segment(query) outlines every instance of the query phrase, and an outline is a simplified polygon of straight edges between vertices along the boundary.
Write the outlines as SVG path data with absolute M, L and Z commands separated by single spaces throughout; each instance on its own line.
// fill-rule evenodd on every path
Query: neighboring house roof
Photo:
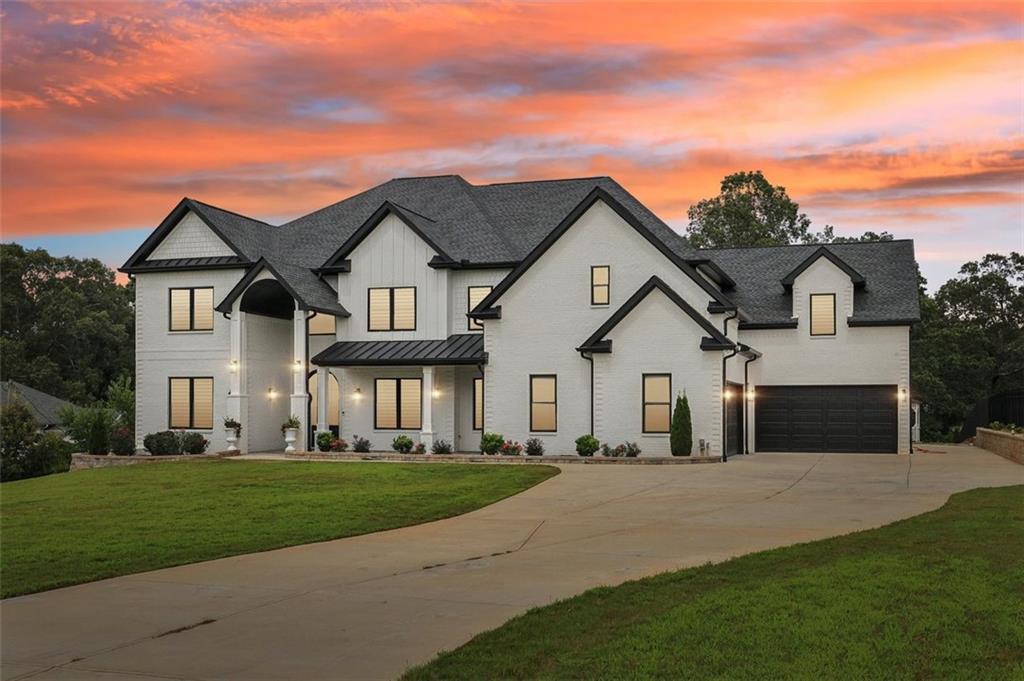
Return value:
M 828 244 L 827 251 L 840 259 L 862 277 L 866 285 L 854 291 L 854 316 L 848 320 L 851 325 L 874 325 L 907 324 L 919 321 L 918 284 L 913 242 L 909 240 Z M 796 269 L 819 251 L 822 247 L 814 244 L 773 247 L 758 247 L 723 249 L 701 249 L 698 257 L 708 257 L 724 269 L 737 284 L 728 294 L 750 317 L 741 323 L 740 328 L 751 328 L 795 325 L 792 316 L 792 293 L 780 285 L 780 277 Z
M 316 273 L 348 271 L 347 255 L 389 212 L 397 215 L 440 254 L 429 265 L 448 268 L 485 267 L 514 269 L 477 309 L 478 318 L 495 317 L 501 310 L 492 303 L 563 232 L 596 197 L 600 197 L 708 292 L 714 312 L 738 309 L 742 327 L 792 326 L 791 295 L 783 285 L 819 257 L 826 257 L 850 274 L 856 286 L 854 324 L 903 324 L 918 320 L 916 265 L 911 241 L 899 241 L 820 245 L 697 250 L 610 177 L 599 177 L 473 185 L 457 175 L 395 179 L 276 227 L 193 199 L 183 199 L 121 269 L 128 273 L 247 266 L 263 258 L 271 262 L 278 275 L 300 298 L 300 305 L 324 312 L 339 308 L 334 291 Z M 194 211 L 237 255 L 233 256 L 145 260 L 188 211 Z M 722 294 L 694 270 L 699 269 L 726 290 Z
M 604 338 L 641 303 L 653 291 L 658 290 L 690 317 L 709 335 L 701 340 L 701 350 L 717 350 L 733 348 L 734 344 L 705 317 L 690 305 L 664 281 L 656 276 L 652 276 L 603 323 L 577 350 L 583 352 L 612 353 L 612 341 Z
M 312 358 L 312 363 L 319 366 L 373 366 L 434 365 L 479 365 L 487 362 L 483 334 L 455 334 L 443 340 L 348 341 L 336 342 Z
M 66 407 L 74 407 L 72 403 L 40 391 L 18 382 L 12 380 L 0 382 L 0 408 L 5 407 L 14 399 L 19 399 L 26 405 L 41 428 L 47 428 L 61 424 L 59 412 Z

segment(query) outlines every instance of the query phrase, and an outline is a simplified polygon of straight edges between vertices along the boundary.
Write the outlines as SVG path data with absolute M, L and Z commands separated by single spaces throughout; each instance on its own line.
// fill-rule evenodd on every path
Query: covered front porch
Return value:
M 445 441 L 454 451 L 477 451 L 483 417 L 483 366 L 487 360 L 481 334 L 457 334 L 441 340 L 363 341 L 339 341 L 318 354 L 311 361 L 324 376 L 329 369 L 338 380 L 341 417 L 340 436 L 351 444 L 356 436 L 368 439 L 373 450 L 390 450 L 393 438 L 404 434 L 429 449 L 436 441 Z M 329 403 L 330 395 L 321 390 L 317 400 L 318 405 Z M 317 414 L 318 423 L 323 424 L 322 414 Z M 318 387 L 325 383 L 317 380 Z

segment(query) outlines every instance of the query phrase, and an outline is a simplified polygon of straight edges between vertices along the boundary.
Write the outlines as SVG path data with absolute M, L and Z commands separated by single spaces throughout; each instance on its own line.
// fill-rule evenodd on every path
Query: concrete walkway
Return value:
M 975 487 L 1024 484 L 1024 467 L 972 447 L 935 447 L 911 458 L 881 455 L 758 455 L 705 466 L 564 466 L 561 475 L 515 497 L 461 517 L 393 531 L 155 571 L 11 599 L 2 602 L 2 678 L 110 680 L 143 679 L 386 679 L 522 612 L 590 588 L 769 548 L 870 528 L 940 507 L 952 492 Z

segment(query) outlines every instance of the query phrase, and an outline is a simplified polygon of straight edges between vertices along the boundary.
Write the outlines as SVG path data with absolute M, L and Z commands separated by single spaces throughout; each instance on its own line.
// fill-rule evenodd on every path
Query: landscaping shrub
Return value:
M 480 446 L 480 451 L 484 454 L 492 455 L 497 454 L 499 450 L 505 441 L 503 435 L 498 433 L 486 432 L 481 435 Z
M 110 438 L 113 425 L 113 413 L 108 409 L 99 406 L 83 408 L 77 407 L 64 408 L 60 413 L 60 417 L 65 428 L 67 434 L 77 447 L 81 451 L 96 455 L 107 455 L 110 450 Z
M 989 429 L 1016 434 L 1024 434 L 1024 427 L 1018 426 L 1012 423 L 1007 424 L 997 421 L 993 421 L 988 426 Z
M 431 452 L 434 454 L 452 454 L 452 444 L 444 440 L 437 440 L 432 443 Z
M 330 451 L 335 452 L 344 452 L 348 450 L 349 444 L 346 440 L 338 438 L 331 439 L 330 447 Z M 367 452 L 368 450 L 368 444 L 367 446 Z
M 70 467 L 72 445 L 64 440 L 60 434 L 55 432 L 39 433 L 37 424 L 25 404 L 15 398 L 0 413 L 0 481 L 9 481 L 46 475 L 58 472 L 66 472 Z
M 685 393 L 677 397 L 670 430 L 670 448 L 672 456 L 689 456 L 692 451 L 692 428 L 691 413 Z
M 316 444 L 319 451 L 324 452 L 330 451 L 332 444 L 335 439 L 333 433 L 326 431 L 321 431 L 316 434 Z
M 602 456 L 615 458 L 618 457 L 624 457 L 626 452 L 626 448 L 624 444 L 617 445 L 613 448 L 606 443 L 601 445 L 600 451 Z
M 508 455 L 517 456 L 522 454 L 523 446 L 519 443 L 515 441 L 504 441 L 499 450 L 501 455 Z
M 115 455 L 130 456 L 135 454 L 135 441 L 133 429 L 123 426 L 114 429 L 111 435 L 111 450 Z
M 538 456 L 543 455 L 544 451 L 543 443 L 541 439 L 533 436 L 525 441 L 525 454 L 532 456 Z
M 634 458 L 638 457 L 641 453 L 641 449 L 636 442 L 628 442 L 628 441 L 624 443 L 625 451 L 625 456 L 628 458 Z
M 148 434 L 144 437 L 143 442 L 144 448 L 153 455 L 176 455 L 181 454 L 181 443 L 176 433 L 172 431 L 166 430 L 155 433 Z
M 395 451 L 402 453 L 408 453 L 413 449 L 414 444 L 411 438 L 405 435 L 400 435 L 393 438 L 392 447 Z
M 583 435 L 575 440 L 576 450 L 579 456 L 591 456 L 600 448 L 600 443 L 597 438 L 591 435 Z
M 353 441 L 353 451 L 361 453 L 368 453 L 371 449 L 371 443 L 368 439 L 355 435 Z
M 179 435 L 181 450 L 186 454 L 201 454 L 205 452 L 209 445 L 209 440 L 204 437 L 201 433 L 193 432 L 184 432 Z
M 424 443 L 420 442 L 415 445 L 414 450 L 416 454 L 426 454 L 426 447 Z

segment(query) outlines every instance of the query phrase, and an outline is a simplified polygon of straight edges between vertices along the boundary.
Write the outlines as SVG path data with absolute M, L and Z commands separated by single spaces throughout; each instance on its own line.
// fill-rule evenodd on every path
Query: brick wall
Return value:
M 1017 463 L 1024 465 L 1024 436 L 983 428 L 978 428 L 975 442 L 976 446 L 980 447 Z

